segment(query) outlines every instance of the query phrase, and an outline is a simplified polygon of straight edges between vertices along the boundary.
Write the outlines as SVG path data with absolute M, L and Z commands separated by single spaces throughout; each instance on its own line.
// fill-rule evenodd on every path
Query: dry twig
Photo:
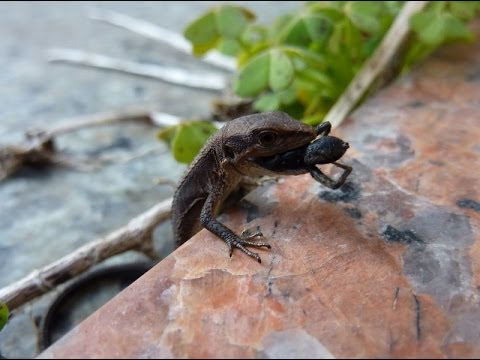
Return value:
M 92 19 L 102 21 L 131 31 L 154 40 L 165 43 L 182 52 L 191 55 L 192 53 L 192 47 L 189 41 L 185 39 L 182 35 L 149 22 L 116 12 L 95 8 L 90 9 L 89 17 Z M 214 50 L 201 59 L 203 61 L 220 68 L 231 71 L 235 71 L 235 61 L 231 58 L 224 55 Z
M 6 304 L 12 310 L 49 291 L 58 285 L 82 273 L 105 259 L 129 250 L 140 250 L 152 259 L 156 257 L 153 247 L 152 233 L 156 226 L 169 218 L 172 199 L 170 198 L 163 201 L 129 221 L 127 225 L 111 233 L 107 236 L 89 243 L 66 256 L 40 269 L 34 271 L 22 279 L 0 290 L 0 301 Z
M 82 51 L 81 50 L 57 48 L 48 50 L 48 61 L 57 62 L 62 62 L 115 71 L 152 78 L 167 82 L 173 84 L 189 87 L 214 91 L 222 91 L 228 84 L 226 77 L 220 74 L 209 72 L 194 72 L 175 67 L 168 67 L 156 64 L 144 64 L 135 62 Z
M 155 112 L 142 108 L 126 108 L 128 109 L 117 110 L 90 115 L 82 116 L 62 122 L 47 129 L 32 129 L 27 131 L 25 135 L 26 139 L 23 143 L 17 145 L 0 147 L 0 181 L 12 175 L 25 165 L 39 165 L 58 164 L 74 168 L 80 170 L 90 170 L 93 168 L 92 164 L 83 164 L 66 157 L 56 151 L 54 141 L 55 137 L 81 129 L 118 123 L 128 121 L 144 121 L 159 126 L 175 125 L 181 122 L 180 118 L 173 115 L 159 112 Z

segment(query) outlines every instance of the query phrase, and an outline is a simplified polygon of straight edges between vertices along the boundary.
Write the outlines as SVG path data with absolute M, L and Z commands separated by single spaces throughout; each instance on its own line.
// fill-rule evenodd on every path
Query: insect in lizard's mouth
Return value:
M 349 144 L 341 139 L 333 136 L 323 136 L 306 145 L 281 153 L 272 156 L 264 157 L 258 157 L 253 160 L 256 164 L 266 169 L 277 172 L 294 171 L 304 168 L 310 165 L 325 164 L 333 163 L 341 158 L 349 148 Z
M 349 144 L 341 139 L 333 136 L 323 136 L 311 143 L 307 146 L 305 151 L 304 160 L 306 164 L 325 164 L 332 163 L 340 159 L 345 153 L 349 147 Z

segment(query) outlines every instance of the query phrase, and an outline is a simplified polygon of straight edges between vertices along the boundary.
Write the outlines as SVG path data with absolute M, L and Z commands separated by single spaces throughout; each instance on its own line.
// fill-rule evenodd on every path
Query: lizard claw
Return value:
M 260 247 L 265 247 L 271 250 L 271 245 L 267 243 L 251 241 L 251 239 L 258 237 L 263 237 L 262 232 L 258 229 L 253 232 L 247 229 L 242 232 L 241 236 L 227 241 L 227 243 L 229 250 L 229 256 L 232 257 L 233 251 L 235 247 L 240 250 L 249 256 L 261 263 L 261 259 L 258 254 L 247 249 L 247 246 Z
M 262 237 L 263 239 L 263 233 L 257 228 L 253 234 L 251 229 L 247 229 L 243 230 L 240 236 L 241 239 L 240 244 L 245 246 L 264 247 L 271 249 L 271 248 L 270 244 L 266 243 L 257 242 L 251 241 L 253 239 L 257 237 Z
M 234 246 L 239 249 L 246 254 L 255 259 L 261 264 L 261 260 L 260 256 L 256 253 L 249 250 L 245 247 L 242 245 L 244 245 L 243 241 L 242 243 L 236 243 Z
M 232 258 L 233 249 L 236 248 L 240 250 L 249 256 L 261 263 L 261 258 L 257 253 L 253 252 L 246 248 L 246 246 L 263 247 L 267 247 L 265 248 L 271 249 L 270 244 L 266 243 L 261 243 L 252 241 L 244 240 L 244 239 L 250 239 L 259 236 L 263 236 L 261 232 L 258 231 L 253 234 L 248 233 L 244 231 L 242 234 L 242 238 L 239 238 L 227 243 L 229 248 L 229 254 Z

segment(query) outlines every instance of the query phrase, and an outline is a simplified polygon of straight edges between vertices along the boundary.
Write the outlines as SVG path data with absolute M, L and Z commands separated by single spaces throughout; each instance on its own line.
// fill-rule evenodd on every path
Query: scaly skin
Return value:
M 308 144 L 316 137 L 315 129 L 296 120 L 281 112 L 271 112 L 251 115 L 235 119 L 225 125 L 206 143 L 180 182 L 173 199 L 172 208 L 172 220 L 175 239 L 179 245 L 186 241 L 203 227 L 225 240 L 232 254 L 233 248 L 238 248 L 261 263 L 260 257 L 245 246 L 260 246 L 269 247 L 269 244 L 253 242 L 241 238 L 215 218 L 224 200 L 238 185 L 244 176 L 279 175 L 279 173 L 263 168 L 254 162 L 254 158 L 271 156 Z

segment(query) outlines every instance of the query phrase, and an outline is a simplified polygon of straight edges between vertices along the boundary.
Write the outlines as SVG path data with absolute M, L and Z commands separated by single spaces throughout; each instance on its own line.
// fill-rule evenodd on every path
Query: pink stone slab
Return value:
M 480 45 L 478 41 L 473 45 L 456 45 L 444 49 L 413 72 L 382 91 L 362 105 L 341 128 L 332 131 L 352 144 L 344 160 L 354 168 L 345 186 L 335 192 L 325 189 L 308 175 L 286 178 L 275 184 L 267 184 L 250 194 L 246 201 L 225 214 L 221 219 L 235 231 L 260 226 L 272 250 L 258 250 L 263 261 L 261 265 L 237 250 L 229 259 L 226 244 L 207 231 L 203 230 L 43 353 L 39 358 L 248 358 L 263 357 L 411 358 L 480 357 Z

